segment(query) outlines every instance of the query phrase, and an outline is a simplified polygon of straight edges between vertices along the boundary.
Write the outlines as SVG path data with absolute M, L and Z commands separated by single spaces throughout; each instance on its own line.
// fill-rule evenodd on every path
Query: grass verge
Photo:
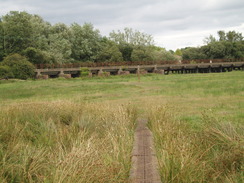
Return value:
M 233 182 L 238 183 L 243 181 L 244 173 L 243 175 L 244 158 L 243 154 L 244 150 L 244 125 L 240 123 L 238 124 L 223 122 L 215 118 L 208 114 L 202 114 L 201 123 L 199 123 L 197 128 L 189 123 L 176 120 L 171 111 L 165 106 L 158 106 L 152 108 L 149 115 L 149 125 L 154 135 L 154 140 L 156 148 L 162 182 L 182 182 L 186 183 L 193 182 Z
M 79 182 L 126 182 L 130 168 L 130 157 L 133 141 L 133 135 L 137 113 L 135 108 L 131 105 L 114 107 L 107 104 L 79 104 L 68 101 L 59 101 L 48 103 L 29 103 L 13 104 L 0 109 L 0 182 L 64 182 L 68 183 Z

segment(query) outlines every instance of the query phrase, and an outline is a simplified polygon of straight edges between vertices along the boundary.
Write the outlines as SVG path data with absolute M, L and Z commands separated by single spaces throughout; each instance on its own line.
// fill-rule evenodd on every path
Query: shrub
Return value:
M 27 59 L 27 58 L 18 54 L 14 54 L 7 56 L 2 63 L 3 66 L 7 66 L 10 67 L 13 74 L 14 78 L 22 79 L 26 79 L 31 78 L 34 76 L 35 72 L 34 73 L 35 68 Z
M 83 77 L 89 76 L 89 72 L 90 72 L 88 68 L 82 67 L 80 70 L 80 76 Z
M 6 66 L 0 66 L 0 79 L 6 79 L 14 77 L 13 76 L 13 74 L 10 67 Z

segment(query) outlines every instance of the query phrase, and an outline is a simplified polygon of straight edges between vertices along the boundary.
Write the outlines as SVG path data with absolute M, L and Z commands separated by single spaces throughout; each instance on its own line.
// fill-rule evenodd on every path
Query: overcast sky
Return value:
M 92 23 L 95 28 L 99 29 L 102 35 L 108 36 L 112 30 L 122 30 L 127 27 L 144 32 L 153 36 L 155 41 L 156 45 L 174 50 L 178 48 L 183 48 L 189 46 L 198 46 L 203 45 L 203 39 L 211 34 L 216 35 L 217 30 L 226 30 L 224 31 L 234 30 L 240 32 L 244 35 L 244 0 L 0 0 L 0 16 L 7 14 L 10 11 L 25 11 L 32 14 L 38 14 L 47 21 L 53 24 L 61 22 L 69 25 L 74 22 L 82 25 L 84 22 Z

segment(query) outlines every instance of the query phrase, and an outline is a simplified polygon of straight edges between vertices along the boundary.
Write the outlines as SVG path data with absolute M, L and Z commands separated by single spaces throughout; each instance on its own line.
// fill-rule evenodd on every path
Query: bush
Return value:
M 13 78 L 13 74 L 10 67 L 6 66 L 0 66 L 0 79 L 4 79 Z
M 81 68 L 80 71 L 80 76 L 83 77 L 89 76 L 89 72 L 90 72 L 88 68 Z
M 27 59 L 27 58 L 18 54 L 14 54 L 7 56 L 2 63 L 3 66 L 7 66 L 10 67 L 13 74 L 14 78 L 21 79 L 25 79 L 32 78 L 35 74 L 35 68 Z

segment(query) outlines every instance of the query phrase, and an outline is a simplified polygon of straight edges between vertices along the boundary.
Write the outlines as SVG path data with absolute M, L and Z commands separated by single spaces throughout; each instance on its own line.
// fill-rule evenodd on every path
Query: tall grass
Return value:
M 63 182 L 67 183 L 82 182 L 126 182 L 127 180 L 130 168 L 130 157 L 133 141 L 133 133 L 137 114 L 137 110 L 131 105 L 125 105 L 111 106 L 107 104 L 79 104 L 66 101 L 58 101 L 49 103 L 44 102 L 32 103 L 13 104 L 0 108 L 0 182 L 56 182 L 54 183 Z
M 136 75 L 124 76 L 113 76 L 106 78 L 98 78 L 74 79 L 68 80 L 62 79 L 15 81 L 0 81 L 0 182 L 126 182 L 130 165 L 130 154 L 133 138 L 133 133 L 137 111 L 132 105 L 121 106 L 125 103 L 131 103 L 142 112 L 149 111 L 150 126 L 154 133 L 161 174 L 164 182 L 242 182 L 240 170 L 243 169 L 242 161 L 243 143 L 243 120 L 244 72 L 231 72 L 228 73 L 194 74 L 178 75 L 158 75 L 154 74 L 141 76 L 140 83 Z M 214 117 L 201 112 L 205 108 L 211 109 Z M 155 107 L 159 105 L 169 103 L 174 108 L 169 110 L 169 106 Z
M 203 113 L 200 125 L 196 129 L 192 124 L 173 119 L 173 113 L 168 110 L 166 106 L 158 106 L 151 109 L 149 116 L 149 126 L 154 134 L 154 138 L 161 175 L 163 182 L 182 182 L 186 183 L 193 182 L 243 182 L 244 154 L 244 128 L 243 124 L 235 124 L 222 122 L 208 114 Z

